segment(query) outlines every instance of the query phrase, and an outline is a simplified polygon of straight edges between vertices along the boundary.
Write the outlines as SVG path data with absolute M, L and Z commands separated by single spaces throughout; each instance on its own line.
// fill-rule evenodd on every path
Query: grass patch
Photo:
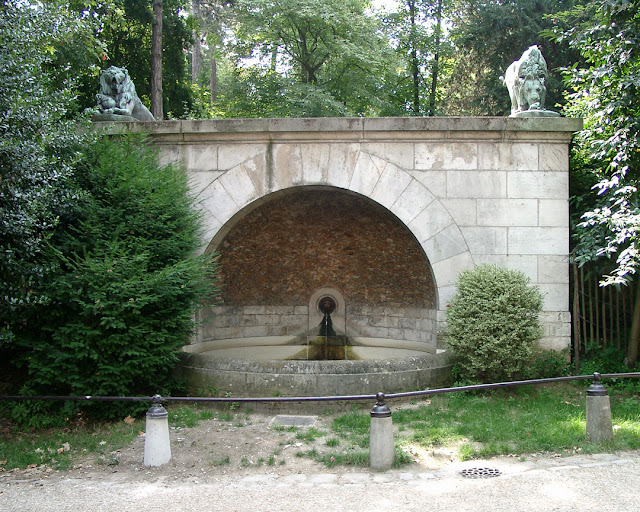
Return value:
M 230 464 L 230 459 L 228 455 L 227 456 L 212 460 L 212 466 L 216 467 Z
M 79 425 L 61 428 L 24 432 L 17 429 L 6 428 L 0 439 L 0 468 L 7 471 L 17 468 L 24 468 L 45 465 L 57 470 L 67 470 L 72 468 L 75 463 L 89 455 L 94 456 L 97 462 L 113 465 L 118 463 L 117 457 L 113 453 L 132 442 L 144 428 L 144 422 L 127 418 L 127 422 L 103 423 L 91 426 Z
M 445 446 L 458 445 L 460 459 L 512 454 L 522 454 L 540 452 L 551 452 L 565 454 L 577 452 L 592 453 L 597 451 L 630 450 L 640 448 L 640 402 L 637 397 L 631 397 L 615 392 L 610 395 L 614 428 L 614 440 L 609 443 L 592 444 L 586 440 L 585 391 L 580 387 L 569 385 L 543 389 L 524 389 L 514 392 L 493 392 L 481 394 L 459 393 L 437 396 L 415 408 L 398 410 L 393 413 L 393 420 L 406 443 L 414 444 L 426 449 Z
M 532 453 L 549 452 L 563 455 L 640 449 L 640 396 L 629 391 L 609 389 L 614 429 L 614 441 L 591 444 L 586 438 L 586 403 L 584 386 L 568 384 L 544 388 L 527 387 L 516 390 L 501 390 L 482 393 L 453 393 L 403 405 L 390 403 L 395 431 L 396 456 L 395 466 L 411 462 L 411 451 L 427 451 L 443 448 L 453 451 L 460 460 L 511 454 L 525 456 Z M 339 438 L 341 445 L 340 453 L 323 454 L 317 459 L 329 466 L 338 464 L 365 465 L 363 454 L 369 445 L 370 415 L 366 412 L 353 411 L 334 418 L 331 429 L 336 436 L 327 440 L 329 447 Z
M 296 435 L 296 439 L 302 440 L 307 443 L 310 443 L 314 441 L 318 438 L 323 437 L 325 433 L 313 427 L 304 430 L 298 431 Z
M 167 410 L 169 416 L 168 417 L 170 426 L 178 428 L 192 428 L 198 426 L 201 421 L 212 419 L 214 416 L 214 412 L 210 409 L 200 407 L 196 404 L 186 405 L 169 406 Z

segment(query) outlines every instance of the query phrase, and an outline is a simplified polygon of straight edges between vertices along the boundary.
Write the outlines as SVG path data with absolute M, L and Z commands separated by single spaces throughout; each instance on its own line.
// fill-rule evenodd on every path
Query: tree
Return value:
M 209 73 L 208 85 L 211 106 L 217 101 L 218 87 L 218 77 L 217 70 L 219 57 L 222 52 L 223 42 L 228 24 L 226 20 L 229 8 L 233 5 L 233 0 L 192 0 L 192 12 L 194 19 L 194 43 L 191 54 L 192 74 L 192 82 L 202 85 L 201 81 L 203 68 L 202 62 L 203 58 L 203 42 L 208 51 Z
M 609 271 L 601 285 L 625 285 L 638 280 L 637 273 L 640 263 L 639 239 L 640 227 L 640 201 L 638 195 L 638 181 L 640 177 L 640 8 L 636 3 L 623 0 L 598 0 L 585 7 L 577 8 L 563 14 L 561 18 L 566 28 L 555 33 L 558 41 L 566 41 L 582 55 L 586 62 L 585 66 L 573 66 L 567 70 L 567 80 L 573 92 L 569 96 L 567 114 L 584 118 L 584 129 L 577 137 L 574 160 L 583 163 L 582 171 L 591 175 L 597 195 L 588 198 L 592 208 L 582 214 L 582 221 L 578 226 L 576 251 L 579 264 L 599 259 L 608 262 Z M 640 294 L 636 295 L 633 323 L 628 346 L 627 362 L 633 367 L 638 358 L 638 346 L 640 335 Z
M 172 389 L 171 373 L 178 360 L 179 348 L 187 343 L 194 327 L 193 310 L 214 287 L 209 277 L 215 265 L 208 257 L 194 255 L 200 244 L 200 218 L 193 206 L 186 175 L 178 169 L 158 164 L 157 150 L 138 136 L 101 139 L 86 147 L 72 178 L 75 186 L 82 194 L 67 221 L 60 225 L 52 237 L 50 257 L 58 263 L 43 287 L 50 300 L 36 308 L 28 328 L 16 332 L 15 343 L 19 350 L 14 361 L 27 369 L 28 377 L 21 392 L 28 394 L 132 396 L 170 393 Z M 88 411 L 99 417 L 120 417 L 136 409 L 118 404 L 92 404 Z M 14 408 L 14 417 L 26 423 L 41 424 L 49 419 L 34 414 L 27 404 Z M 78 410 L 80 403 L 68 402 L 61 409 L 67 417 Z M 53 404 L 48 412 L 56 412 Z
M 156 120 L 160 120 L 164 117 L 163 110 L 162 63 L 162 21 L 163 15 L 162 0 L 153 0 L 152 44 L 151 71 L 151 110 L 153 115 Z
M 78 58 L 72 50 L 92 39 L 86 24 L 70 16 L 64 6 L 51 3 L 32 7 L 18 0 L 4 0 L 0 5 L 0 80 L 2 84 L 0 94 L 0 346 L 12 347 L 17 330 L 27 327 L 32 309 L 51 300 L 42 287 L 56 267 L 44 254 L 50 239 L 60 223 L 70 215 L 71 205 L 81 196 L 70 181 L 74 166 L 88 137 L 79 134 L 78 119 L 74 117 L 74 103 L 73 84 L 68 80 L 67 69 L 74 69 Z M 96 49 L 96 44 L 83 46 L 83 53 Z
M 252 66 L 263 70 L 270 69 L 310 90 L 309 85 L 329 95 L 336 101 L 342 103 L 349 114 L 366 115 L 385 69 L 391 50 L 378 30 L 379 26 L 375 19 L 364 12 L 365 3 L 361 0 L 241 0 L 236 3 L 234 32 L 236 40 L 232 47 L 240 65 L 246 67 L 247 59 L 257 63 Z
M 401 78 L 410 82 L 410 93 L 404 102 L 410 115 L 436 115 L 436 99 L 439 86 L 438 80 L 440 70 L 441 54 L 446 50 L 442 35 L 443 6 L 441 0 L 402 0 L 397 3 L 397 11 L 382 17 L 390 33 L 390 39 L 402 61 L 406 63 L 408 76 Z

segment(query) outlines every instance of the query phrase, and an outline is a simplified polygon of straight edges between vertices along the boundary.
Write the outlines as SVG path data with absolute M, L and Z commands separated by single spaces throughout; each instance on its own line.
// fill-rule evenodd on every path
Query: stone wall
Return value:
M 307 337 L 314 336 L 317 331 L 309 332 L 306 326 L 309 319 L 309 308 L 305 306 L 290 307 L 286 306 L 216 306 L 204 311 L 196 342 L 211 340 L 225 340 L 277 336 Z M 425 344 L 425 351 L 435 352 L 436 344 L 436 313 L 435 309 L 419 308 L 400 308 L 360 306 L 347 307 L 345 325 L 347 334 L 354 339 L 359 337 L 389 339 L 405 341 L 417 341 Z
M 581 128 L 581 120 L 561 118 L 394 118 L 386 119 L 290 119 L 164 122 L 144 127 L 160 147 L 165 161 L 181 163 L 188 171 L 207 225 L 203 248 L 218 249 L 235 227 L 254 210 L 259 210 L 278 195 L 292 194 L 301 187 L 318 187 L 361 196 L 385 208 L 402 222 L 422 249 L 433 276 L 438 323 L 442 327 L 446 306 L 454 291 L 458 272 L 480 263 L 493 263 L 523 271 L 545 293 L 543 346 L 556 349 L 568 347 L 570 338 L 568 259 L 569 243 L 568 208 L 568 148 L 573 133 Z M 141 129 L 138 125 L 122 126 L 127 130 Z M 356 304 L 374 308 L 375 304 L 369 302 Z M 244 237 L 249 244 L 253 236 Z

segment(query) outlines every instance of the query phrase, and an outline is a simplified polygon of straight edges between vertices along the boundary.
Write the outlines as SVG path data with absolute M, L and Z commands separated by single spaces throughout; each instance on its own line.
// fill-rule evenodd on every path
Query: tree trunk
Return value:
M 576 373 L 580 373 L 580 357 L 581 341 L 580 318 L 580 303 L 578 273 L 578 268 L 577 263 L 573 261 L 573 316 L 574 338 L 574 364 Z
M 202 69 L 202 53 L 200 32 L 197 28 L 193 33 L 194 41 L 194 45 L 192 49 L 192 82 L 197 83 Z M 199 23 L 200 17 L 200 0 L 192 0 L 193 15 Z
M 420 75 L 416 44 L 417 45 L 416 37 L 417 39 L 416 28 L 416 6 L 414 0 L 409 0 L 408 5 L 410 14 L 411 32 L 410 42 L 411 48 L 411 62 L 413 82 L 413 112 L 416 116 L 420 114 Z
M 638 359 L 638 350 L 640 338 L 640 286 L 636 286 L 636 292 L 633 310 L 632 321 L 627 353 L 627 365 L 632 368 L 636 363 Z
M 435 43 L 434 47 L 435 49 L 432 66 L 431 79 L 431 87 L 429 101 L 429 109 L 428 116 L 435 116 L 435 109 L 437 85 L 438 80 L 439 66 L 440 43 L 442 18 L 442 0 L 438 0 L 437 6 L 436 17 L 435 39 Z
M 210 100 L 212 106 L 216 100 L 217 102 L 218 90 L 217 67 L 217 62 L 216 60 L 212 55 L 211 59 L 211 63 L 210 86 Z
M 163 120 L 163 101 L 162 76 L 162 0 L 153 0 L 152 46 L 152 50 L 151 105 L 152 114 L 156 120 Z

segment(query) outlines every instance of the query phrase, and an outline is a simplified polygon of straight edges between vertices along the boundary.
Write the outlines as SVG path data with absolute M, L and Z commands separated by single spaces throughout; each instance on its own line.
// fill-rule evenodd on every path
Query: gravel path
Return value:
M 223 474 L 219 467 L 197 475 L 173 474 L 162 469 L 139 468 L 135 471 L 107 470 L 75 470 L 68 472 L 5 474 L 0 477 L 0 510 L 4 512 L 113 511 L 297 511 L 367 511 L 372 510 L 433 511 L 489 511 L 493 512 L 544 511 L 639 511 L 640 507 L 637 484 L 640 480 L 640 451 L 614 454 L 584 455 L 560 458 L 546 457 L 520 462 L 514 457 L 451 463 L 437 470 L 426 470 L 414 464 L 411 468 L 378 473 L 362 470 L 356 472 L 333 469 L 295 473 L 278 471 L 249 474 Z M 463 477 L 464 472 L 481 478 Z

